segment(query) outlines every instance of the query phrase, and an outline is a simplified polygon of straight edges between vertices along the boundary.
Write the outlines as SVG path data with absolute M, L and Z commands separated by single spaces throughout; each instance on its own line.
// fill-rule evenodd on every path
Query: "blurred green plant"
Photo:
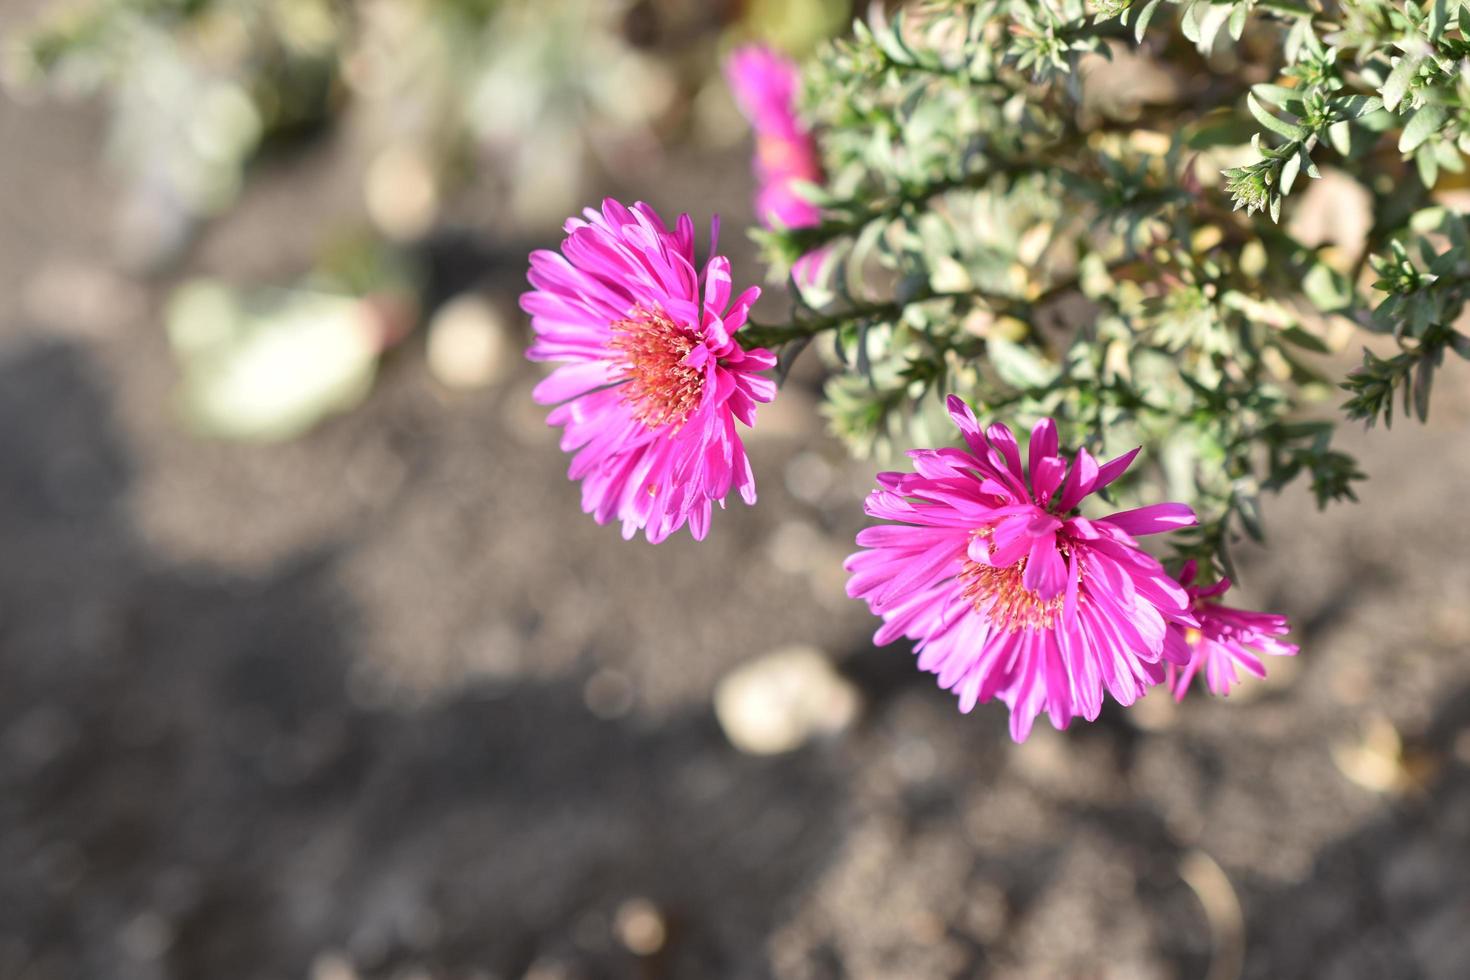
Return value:
M 355 407 L 370 391 L 381 355 L 408 334 L 418 316 L 416 270 L 400 255 L 371 238 L 355 237 L 333 245 L 317 272 L 290 288 L 240 287 L 213 278 L 186 281 L 172 293 L 165 315 L 168 336 L 182 373 L 177 398 L 181 416 L 192 432 L 207 437 L 270 442 L 297 436 L 322 419 Z
M 645 49 L 628 36 L 633 0 L 170 0 L 92 0 L 54 8 L 14 45 L 5 73 L 13 91 L 41 88 L 74 96 L 102 95 L 111 109 L 110 152 L 128 179 L 143 234 L 126 243 L 125 252 L 155 265 L 180 256 L 196 223 L 229 207 L 239 194 L 251 161 L 267 147 L 344 123 L 360 165 L 366 211 L 386 237 L 406 241 L 428 232 L 447 196 L 472 181 L 506 200 L 512 219 L 537 228 L 579 204 L 588 163 L 619 169 L 659 149 L 653 127 L 677 102 L 681 81 L 666 52 Z
M 133 268 L 156 269 L 183 258 L 197 224 L 230 208 L 250 177 L 252 163 L 273 147 L 329 133 L 347 150 L 333 166 L 362 187 L 362 206 L 376 233 L 363 235 L 357 214 L 343 216 L 352 233 L 326 229 L 329 240 L 352 242 L 347 250 L 331 245 L 307 280 L 282 288 L 244 286 L 216 280 L 188 282 L 175 293 L 165 317 L 181 376 L 180 405 L 193 432 L 242 440 L 286 438 L 359 400 L 369 389 L 381 351 L 412 326 L 420 277 L 402 267 L 403 248 L 429 234 L 456 193 L 495 201 L 510 228 L 543 230 L 583 202 L 586 170 L 633 171 L 661 151 L 659 126 L 679 114 L 718 70 L 713 50 L 728 18 L 697 0 L 649 4 L 626 0 L 80 0 L 49 6 L 10 48 L 5 78 L 13 92 L 102 98 L 109 112 L 108 149 L 127 186 L 118 251 Z M 776 32 L 808 47 L 849 13 L 845 0 L 752 4 L 746 30 Z
M 134 223 L 142 226 L 129 249 L 142 248 L 144 265 L 179 253 L 196 219 L 229 206 L 239 193 L 245 164 L 267 140 L 316 130 L 329 118 L 339 94 L 336 85 L 337 54 L 345 39 L 344 4 L 329 0 L 97 0 L 59 8 L 13 48 L 5 71 L 12 88 L 22 90 L 42 83 L 71 96 L 102 94 L 111 106 L 110 152 L 129 179 Z
M 1144 443 L 1159 465 L 1147 479 L 1197 507 L 1202 522 L 1180 550 L 1228 569 L 1231 540 L 1261 536 L 1259 496 L 1304 476 L 1320 505 L 1351 497 L 1362 472 L 1332 444 L 1333 422 L 1308 411 L 1333 393 L 1331 357 L 1357 328 L 1393 336 L 1399 354 L 1373 355 L 1346 381 L 1348 418 L 1387 420 L 1395 396 L 1424 418 L 1434 369 L 1448 350 L 1470 358 L 1470 339 L 1456 330 L 1470 287 L 1465 219 L 1434 200 L 1434 188 L 1461 173 L 1470 141 L 1470 4 L 1457 0 L 1317 2 L 1175 0 L 932 0 L 906 6 L 889 21 L 878 13 L 820 51 L 806 68 L 805 108 L 816 128 L 829 181 L 807 193 L 824 211 L 818 226 L 756 232 L 776 275 L 813 249 L 828 249 L 827 275 L 799 285 L 792 323 L 749 328 L 743 342 L 826 349 L 837 368 L 824 406 L 834 430 L 860 455 L 933 443 L 944 396 L 955 391 L 989 414 L 1023 422 L 1052 415 L 1063 425 L 1062 444 L 1085 442 L 1104 455 Z M 1326 165 L 1365 202 L 1356 221 L 1339 221 L 1358 197 L 1309 191 Z M 1328 211 L 1338 230 L 1307 232 Z M 1164 79 L 1163 85 L 1131 86 L 1140 74 Z M 1159 499 L 1125 485 L 1123 498 Z

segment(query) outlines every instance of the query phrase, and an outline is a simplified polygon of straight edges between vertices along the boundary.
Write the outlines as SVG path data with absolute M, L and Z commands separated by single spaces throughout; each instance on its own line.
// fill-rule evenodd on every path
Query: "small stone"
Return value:
M 0 738 L 0 748 L 23 768 L 40 769 L 66 752 L 78 739 L 76 723 L 66 711 L 54 705 L 41 705 L 31 709 L 7 729 Z
M 622 903 L 615 914 L 614 930 L 620 941 L 630 952 L 642 956 L 650 956 L 663 948 L 667 937 L 667 931 L 664 919 L 658 908 L 650 901 L 644 898 L 633 898 Z
M 912 785 L 922 784 L 933 778 L 938 768 L 938 754 L 928 740 L 920 736 L 907 735 L 899 737 L 892 751 L 892 763 L 899 777 L 906 783 Z
M 558 959 L 549 957 L 542 957 L 532 962 L 523 975 L 522 980 L 573 980 L 577 976 L 570 965 Z
M 947 930 L 947 925 L 944 918 L 929 910 L 916 910 L 909 915 L 906 922 L 908 935 L 914 942 L 924 944 L 933 944 L 944 940 Z
M 755 427 L 741 432 L 742 437 L 750 446 L 809 438 L 818 431 L 820 422 L 815 399 L 797 387 L 788 384 L 782 390 L 779 398 L 768 404 L 760 406 Z
M 1365 727 L 1361 740 L 1336 744 L 1332 748 L 1332 757 L 1342 774 L 1361 787 L 1377 793 L 1392 793 L 1404 789 L 1408 781 L 1404 767 L 1402 741 L 1398 731 L 1388 719 L 1379 716 L 1370 718 Z
M 310 980 L 359 980 L 359 975 L 352 963 L 343 953 L 335 951 L 328 951 L 320 954 L 313 960 L 310 973 Z
M 152 961 L 160 959 L 168 950 L 173 940 L 173 930 L 171 924 L 155 911 L 148 910 L 138 914 L 125 926 L 119 937 L 123 948 L 131 958 L 141 961 Z
M 593 715 L 604 720 L 614 720 L 626 716 L 632 709 L 636 696 L 636 690 L 631 680 L 622 672 L 608 667 L 596 671 L 585 683 L 583 693 L 585 703 Z
M 422 151 L 415 147 L 398 146 L 385 149 L 371 162 L 364 179 L 364 197 L 369 216 L 377 227 L 390 239 L 401 241 L 418 238 L 429 230 L 438 212 L 439 196 L 436 178 L 432 166 Z
M 448 302 L 436 312 L 428 328 L 427 351 L 428 366 L 436 379 L 447 387 L 455 389 L 474 389 L 488 386 L 504 378 L 510 371 L 512 347 L 504 321 L 497 309 L 483 297 L 473 294 L 464 294 Z
M 1306 182 L 1288 224 L 1288 231 L 1294 238 L 1311 247 L 1334 245 L 1341 249 L 1343 256 L 1342 265 L 1351 267 L 1362 254 L 1374 223 L 1372 193 L 1345 172 L 1323 167 L 1320 178 Z
M 1015 765 L 1028 779 L 1044 785 L 1067 785 L 1074 777 L 1066 737 L 1061 733 L 1050 727 L 1038 725 L 1024 742 L 1013 745 L 1010 750 Z
M 787 488 L 794 497 L 810 505 L 819 506 L 833 484 L 833 473 L 831 465 L 815 452 L 801 452 L 792 457 L 785 469 L 785 480 Z
M 810 524 L 798 521 L 783 521 L 773 532 L 768 543 L 770 561 L 781 572 L 794 576 L 809 572 L 823 543 L 821 533 Z
M 1179 715 L 1177 703 L 1166 689 L 1160 688 L 1148 696 L 1139 698 L 1126 714 L 1129 719 L 1136 727 L 1146 731 L 1155 732 L 1167 731 L 1177 723 Z
M 1374 688 L 1374 678 L 1366 668 L 1356 665 L 1349 665 L 1341 668 L 1329 675 L 1327 686 L 1333 698 L 1343 706 L 1354 707 L 1362 705 L 1372 696 Z
M 1470 766 L 1470 728 L 1466 728 L 1457 734 L 1454 744 L 1454 753 L 1457 760 L 1463 765 Z
M 146 312 L 148 296 L 143 288 L 104 266 L 68 261 L 52 261 L 43 264 L 27 282 L 23 296 L 24 309 L 31 318 L 66 335 L 82 337 L 102 336 L 120 324 L 140 318 Z
M 1459 604 L 1447 603 L 1436 608 L 1431 619 L 1431 634 L 1436 641 L 1449 645 L 1463 644 L 1470 639 L 1470 610 Z
M 839 675 L 821 652 L 809 647 L 787 647 L 744 664 L 724 677 L 715 688 L 714 701 L 715 713 L 728 739 L 737 749 L 748 754 L 767 755 L 792 751 L 816 736 L 833 735 L 847 728 L 856 718 L 860 708 L 860 696 L 852 684 Z
M 510 680 L 520 672 L 523 645 L 520 635 L 511 624 L 501 621 L 485 624 L 461 642 L 462 671 L 467 678 L 493 682 Z

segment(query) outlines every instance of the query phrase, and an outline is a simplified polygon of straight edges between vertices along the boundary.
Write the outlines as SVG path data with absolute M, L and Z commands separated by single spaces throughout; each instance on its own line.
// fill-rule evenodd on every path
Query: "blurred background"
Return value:
M 118 980 L 736 978 L 1463 978 L 1470 968 L 1470 527 L 1459 513 L 1470 478 L 1470 387 L 1463 364 L 1446 366 L 1429 424 L 1347 436 L 1371 477 L 1358 504 L 1320 514 L 1296 491 L 1267 511 L 1272 549 L 1248 554 L 1241 604 L 1290 614 L 1303 654 L 1229 700 L 1152 698 L 1130 711 L 1012 746 L 998 705 L 964 718 L 902 649 L 872 649 L 873 620 L 843 593 L 843 571 L 874 467 L 849 461 L 816 415 L 821 368 L 809 356 L 749 437 L 762 503 L 720 514 L 709 541 L 628 542 L 584 516 L 521 355 L 528 328 L 515 306 L 530 248 L 555 246 L 564 216 L 608 194 L 707 220 L 718 211 L 739 279 L 762 276 L 742 231 L 752 222 L 749 138 L 718 72 L 732 44 L 760 37 L 799 55 L 848 21 L 846 0 L 120 0 L 57 3 L 0 1 L 0 540 L 0 978 Z

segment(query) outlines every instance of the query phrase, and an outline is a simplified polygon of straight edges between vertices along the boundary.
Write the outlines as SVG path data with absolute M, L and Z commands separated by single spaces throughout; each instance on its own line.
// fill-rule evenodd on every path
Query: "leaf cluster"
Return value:
M 1161 490 L 1195 505 L 1204 522 L 1184 550 L 1224 566 L 1236 535 L 1261 536 L 1259 495 L 1304 478 L 1320 505 L 1351 498 L 1362 472 L 1332 441 L 1334 424 L 1312 407 L 1332 397 L 1330 354 L 1360 327 L 1394 337 L 1401 352 L 1369 359 L 1348 381 L 1347 417 L 1376 420 L 1402 391 L 1423 417 L 1433 371 L 1446 349 L 1466 354 L 1470 340 L 1453 329 L 1470 280 L 1463 219 L 1430 201 L 1431 184 L 1463 163 L 1470 7 L 1461 2 L 1316 4 L 1263 0 L 954 1 L 912 4 L 891 20 L 873 19 L 824 50 L 806 72 L 806 108 L 817 129 L 829 181 L 808 191 L 825 216 L 815 228 L 771 230 L 761 239 L 778 271 L 815 252 L 822 273 L 791 281 L 800 306 L 789 324 L 752 330 L 751 342 L 819 342 L 834 370 L 825 407 L 834 430 L 862 455 L 936 443 L 933 417 L 945 394 L 959 392 L 987 415 L 1023 425 L 1042 414 L 1057 417 L 1065 438 L 1108 454 L 1142 443 L 1155 463 L 1122 498 L 1158 499 Z M 1297 219 L 1311 209 L 1300 190 L 1328 166 L 1365 190 L 1367 240 L 1326 242 L 1301 232 Z M 1128 59 L 1204 80 L 1112 114 L 1094 109 L 1109 63 Z

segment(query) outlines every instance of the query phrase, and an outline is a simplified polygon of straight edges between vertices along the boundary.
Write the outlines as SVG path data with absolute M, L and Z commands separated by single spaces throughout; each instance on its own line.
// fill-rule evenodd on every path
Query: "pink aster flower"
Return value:
M 718 223 L 712 234 L 710 259 L 696 274 L 693 221 L 684 213 L 671 232 L 651 207 L 639 202 L 630 209 L 609 198 L 582 218 L 569 218 L 560 252 L 541 250 L 531 253 L 528 279 L 534 289 L 521 296 L 521 308 L 530 314 L 535 335 L 528 358 L 561 363 L 532 393 L 538 404 L 554 405 L 547 422 L 564 428 L 561 449 L 574 453 L 568 476 L 582 482 L 583 509 L 601 523 L 618 517 L 625 539 L 642 530 L 650 542 L 660 542 L 687 523 L 696 540 L 708 533 L 712 502 L 723 505 L 733 486 L 750 505 L 756 501 L 753 473 L 734 421 L 753 426 L 757 404 L 774 398 L 776 384 L 758 373 L 773 367 L 777 358 L 765 349 L 744 350 L 735 339 L 760 291 L 754 286 L 733 299 L 729 260 L 715 254 Z
M 847 559 L 849 596 L 863 598 L 884 623 L 874 637 L 879 646 L 903 636 L 914 640 L 920 668 L 937 674 L 940 686 L 957 693 L 962 712 L 996 697 L 1009 707 L 1011 736 L 1024 741 L 1037 715 L 1045 710 L 1054 726 L 1062 729 L 1077 715 L 1092 721 L 1100 713 L 1105 690 L 1126 706 L 1164 679 L 1166 659 L 1187 660 L 1187 652 L 1167 642 L 1171 627 L 1196 627 L 1186 592 L 1134 538 L 1195 524 L 1194 513 L 1184 504 L 1163 503 L 1089 520 L 1076 510 L 1085 497 L 1115 481 L 1131 464 L 1137 449 L 1101 465 L 1083 448 L 1069 462 L 1059 454 L 1055 422 L 1043 418 L 1031 433 L 1026 471 L 1013 433 L 1001 424 L 982 430 L 967 404 L 951 395 L 948 409 L 964 436 L 968 449 L 911 450 L 915 473 L 882 473 L 865 507 L 870 516 L 891 522 L 862 530 L 856 541 L 863 549 Z
M 755 168 L 759 183 L 756 201 L 757 216 L 766 227 L 803 228 L 820 224 L 821 212 L 796 191 L 797 182 L 822 183 L 823 175 L 814 138 L 797 114 L 796 103 L 800 77 L 797 65 L 766 46 L 749 44 L 734 51 L 725 62 L 725 74 L 737 102 L 752 127 L 756 140 Z
M 1238 680 L 1237 667 L 1256 677 L 1264 677 L 1266 672 L 1260 655 L 1294 656 L 1300 648 L 1277 638 L 1289 632 L 1289 624 L 1285 616 L 1242 610 L 1222 605 L 1217 601 L 1231 586 L 1229 578 L 1222 578 L 1212 586 L 1203 588 L 1193 585 L 1197 570 L 1196 561 L 1190 560 L 1182 567 L 1178 580 L 1189 596 L 1192 610 L 1198 621 L 1198 627 L 1170 627 L 1168 642 L 1176 649 L 1167 670 L 1167 683 L 1178 700 L 1182 700 L 1196 674 L 1202 671 L 1208 690 L 1223 697 Z

